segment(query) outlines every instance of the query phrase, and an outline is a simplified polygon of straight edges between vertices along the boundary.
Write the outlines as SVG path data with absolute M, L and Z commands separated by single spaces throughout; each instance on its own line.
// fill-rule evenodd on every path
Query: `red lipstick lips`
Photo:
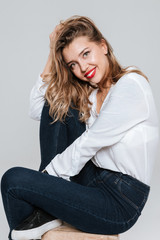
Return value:
M 84 76 L 88 78 L 93 78 L 96 72 L 96 67 L 87 72 Z

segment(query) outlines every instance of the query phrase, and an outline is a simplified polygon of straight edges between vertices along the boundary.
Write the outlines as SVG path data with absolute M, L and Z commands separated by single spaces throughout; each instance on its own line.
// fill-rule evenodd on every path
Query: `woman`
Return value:
M 158 119 L 150 86 L 146 76 L 140 70 L 132 68 L 124 68 L 118 63 L 108 42 L 90 19 L 86 17 L 74 16 L 60 23 L 50 35 L 50 54 L 44 70 L 32 90 L 30 100 L 30 116 L 37 120 L 41 120 L 40 133 L 41 152 L 42 160 L 40 171 L 36 171 L 20 167 L 8 170 L 2 177 L 2 197 L 7 218 L 11 231 L 9 239 L 36 239 L 50 229 L 59 226 L 62 220 L 85 232 L 101 234 L 117 234 L 126 231 L 133 226 L 139 217 L 147 200 L 150 188 L 150 182 L 158 139 Z

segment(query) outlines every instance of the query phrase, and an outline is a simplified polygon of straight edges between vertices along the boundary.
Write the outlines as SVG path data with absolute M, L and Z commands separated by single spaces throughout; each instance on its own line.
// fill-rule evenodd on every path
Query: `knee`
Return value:
M 4 173 L 1 179 L 1 190 L 3 191 L 7 190 L 12 187 L 15 186 L 17 186 L 20 179 L 21 177 L 22 179 L 23 174 L 22 176 L 23 172 L 22 174 L 23 168 L 21 167 L 14 167 L 12 168 L 11 168 Z

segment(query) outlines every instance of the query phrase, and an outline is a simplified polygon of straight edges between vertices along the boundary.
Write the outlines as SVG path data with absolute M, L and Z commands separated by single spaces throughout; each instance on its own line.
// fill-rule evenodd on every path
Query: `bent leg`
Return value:
M 40 172 L 24 168 L 12 168 L 5 173 L 2 179 L 2 195 L 5 208 L 9 212 L 8 217 L 11 230 L 14 225 L 18 225 L 21 221 L 20 217 L 24 213 L 23 217 L 25 220 L 27 214 L 25 209 L 28 209 L 28 215 L 30 215 L 33 207 L 37 207 L 85 232 L 104 234 L 114 234 L 121 233 L 129 229 L 137 220 L 140 215 L 149 194 L 149 186 L 148 186 L 129 176 L 111 171 L 97 168 L 94 179 L 89 173 L 90 182 L 86 185 L 82 185 L 75 182 L 70 182 L 58 177 L 51 176 Z
M 105 219 L 105 215 L 104 206 L 106 206 L 106 198 L 101 190 L 95 185 L 85 186 L 72 182 L 67 181 L 61 178 L 56 177 L 49 175 L 36 171 L 24 168 L 12 168 L 5 173 L 2 179 L 2 194 L 4 206 L 8 213 L 7 217 L 11 230 L 22 222 L 22 219 L 24 219 L 32 213 L 33 207 L 37 207 L 62 220 L 70 224 L 83 231 L 95 233 L 103 233 L 107 230 L 104 229 Z
M 41 158 L 41 162 L 40 171 L 42 171 L 50 162 L 57 154 L 62 152 L 76 139 L 84 132 L 86 128 L 85 123 L 80 122 L 79 119 L 79 111 L 74 109 L 70 107 L 68 113 L 68 115 L 63 123 L 59 121 L 58 121 L 53 124 L 51 124 L 53 121 L 49 114 L 49 106 L 45 102 L 42 112 L 40 126 L 40 142 Z

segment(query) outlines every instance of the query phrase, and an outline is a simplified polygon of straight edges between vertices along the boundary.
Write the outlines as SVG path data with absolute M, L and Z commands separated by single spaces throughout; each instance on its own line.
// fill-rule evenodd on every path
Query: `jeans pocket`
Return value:
M 120 179 L 117 185 L 119 192 L 122 198 L 135 209 L 138 211 L 140 211 L 142 210 L 144 206 L 146 201 L 147 201 L 147 194 L 146 194 L 142 191 L 135 187 L 135 185 L 133 186 L 129 184 L 125 181 L 122 179 Z

